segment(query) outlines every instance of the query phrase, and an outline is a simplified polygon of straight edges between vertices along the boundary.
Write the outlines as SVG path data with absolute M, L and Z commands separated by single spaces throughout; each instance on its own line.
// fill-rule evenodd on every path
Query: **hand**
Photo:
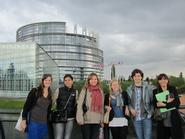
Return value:
M 100 123 L 101 127 L 104 127 L 104 123 L 102 122 Z
M 112 108 L 109 106 L 105 106 L 106 111 L 110 112 Z
M 166 104 L 162 102 L 157 102 L 157 107 L 162 107 L 166 106 Z
M 169 95 L 168 98 L 167 103 L 169 103 L 173 101 L 174 99 L 175 98 L 171 98 Z
M 130 115 L 129 111 L 127 106 L 126 105 L 125 111 L 125 115 L 128 116 Z
M 131 114 L 135 117 L 137 113 L 134 109 L 130 109 Z
M 21 131 L 24 132 L 27 126 L 26 121 L 27 120 L 22 120 L 20 126 Z
M 78 122 L 79 125 L 84 125 L 84 122 Z

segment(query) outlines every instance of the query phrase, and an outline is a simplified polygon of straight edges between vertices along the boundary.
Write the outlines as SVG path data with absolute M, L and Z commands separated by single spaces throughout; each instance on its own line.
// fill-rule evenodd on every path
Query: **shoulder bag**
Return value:
M 67 109 L 66 108 L 70 99 L 72 95 L 72 93 L 71 93 L 63 109 L 59 110 L 52 110 L 49 114 L 49 122 L 56 123 L 63 123 L 67 122 Z

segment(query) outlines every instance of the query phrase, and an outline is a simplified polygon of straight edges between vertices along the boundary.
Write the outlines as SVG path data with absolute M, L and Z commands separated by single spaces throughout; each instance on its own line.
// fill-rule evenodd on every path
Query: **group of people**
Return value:
M 133 82 L 125 91 L 122 90 L 118 80 L 114 79 L 109 82 L 109 92 L 107 93 L 103 92 L 99 78 L 96 73 L 91 73 L 86 80 L 85 84 L 80 93 L 73 87 L 73 76 L 67 73 L 64 77 L 64 86 L 57 89 L 53 96 L 50 88 L 52 81 L 52 76 L 49 74 L 44 74 L 40 86 L 31 90 L 27 98 L 23 109 L 21 127 L 23 130 L 27 130 L 27 139 L 44 139 L 48 137 L 48 129 L 49 125 L 48 118 L 52 105 L 55 104 L 57 109 L 62 109 L 68 100 L 67 106 L 67 122 L 63 123 L 54 123 L 51 125 L 53 130 L 53 139 L 70 139 L 75 120 L 80 125 L 83 139 L 99 139 L 99 130 L 101 126 L 104 130 L 104 139 L 109 139 L 109 129 L 111 132 L 113 139 L 126 139 L 128 135 L 128 127 L 130 123 L 128 120 L 132 121 L 136 133 L 137 139 L 152 139 L 152 118 L 155 112 L 163 108 L 169 109 L 172 108 L 174 109 L 159 114 L 160 118 L 157 121 L 157 139 L 183 139 L 183 134 L 180 117 L 178 113 L 178 108 L 180 104 L 176 88 L 170 85 L 168 77 L 166 74 L 160 74 L 157 78 L 157 85 L 155 89 L 150 85 L 143 81 L 143 72 L 139 69 L 134 69 L 131 74 Z M 155 95 L 166 91 L 170 92 L 165 101 L 158 101 Z M 109 114 L 109 122 L 104 124 L 104 116 L 107 111 Z M 84 104 L 86 107 L 86 111 L 84 111 Z M 69 99 L 68 101 L 69 96 L 73 96 Z

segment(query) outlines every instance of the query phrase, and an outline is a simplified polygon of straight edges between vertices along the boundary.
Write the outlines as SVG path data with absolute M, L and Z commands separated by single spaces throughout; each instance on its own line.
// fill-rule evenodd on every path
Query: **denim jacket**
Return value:
M 144 117 L 148 118 L 152 118 L 151 117 L 153 113 L 153 93 L 152 86 L 147 84 L 148 83 L 142 82 L 141 89 L 142 87 L 142 92 L 143 108 L 144 109 L 143 112 L 141 113 Z M 134 84 L 130 85 L 127 89 L 128 97 L 128 105 L 129 109 L 135 109 L 135 104 L 136 100 L 134 99 L 136 99 L 135 94 L 135 85 Z

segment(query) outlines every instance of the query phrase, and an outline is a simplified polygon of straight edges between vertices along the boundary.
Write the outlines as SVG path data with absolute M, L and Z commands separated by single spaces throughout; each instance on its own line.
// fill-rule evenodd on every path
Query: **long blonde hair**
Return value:
M 121 94 L 122 90 L 121 86 L 118 80 L 116 79 L 114 79 L 110 81 L 109 86 L 109 94 L 112 95 L 113 93 L 112 84 L 115 82 L 117 82 L 119 87 L 119 91 Z

